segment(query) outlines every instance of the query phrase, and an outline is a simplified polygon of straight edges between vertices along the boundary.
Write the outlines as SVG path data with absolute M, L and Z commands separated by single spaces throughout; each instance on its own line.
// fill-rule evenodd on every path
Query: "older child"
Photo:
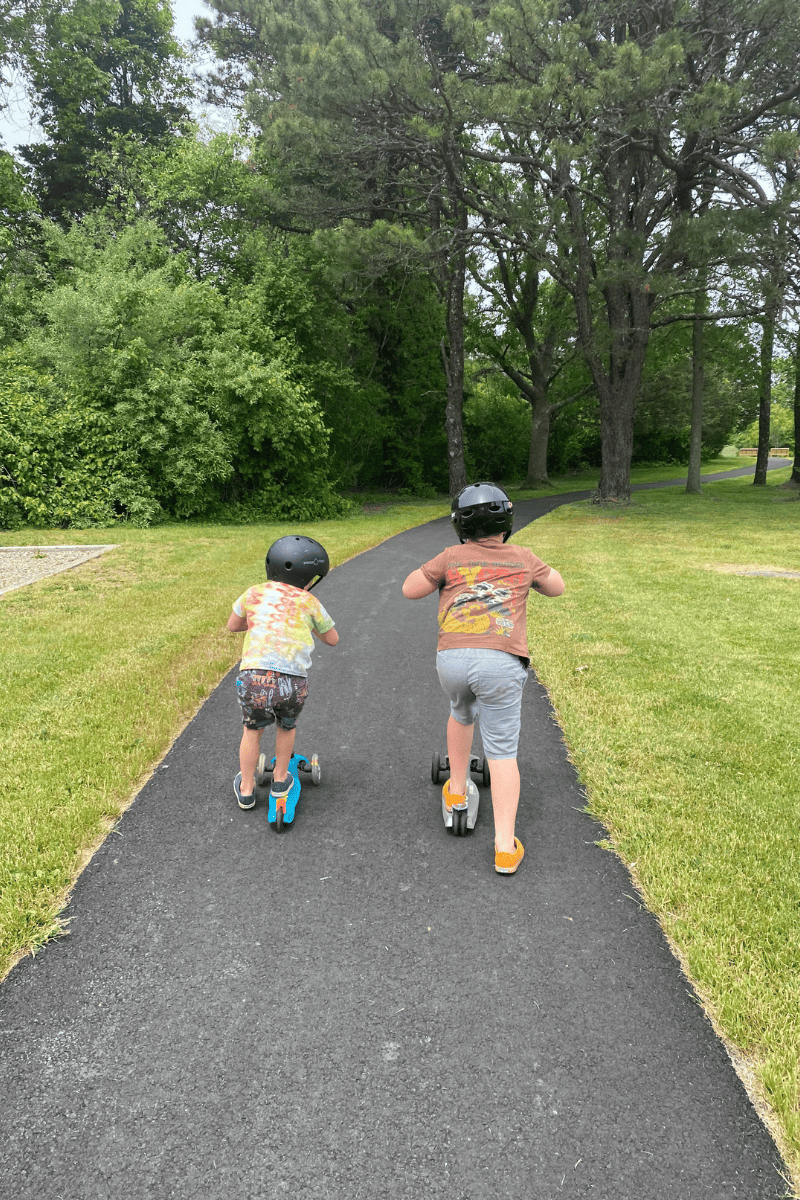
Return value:
M 240 808 L 249 809 L 255 806 L 254 777 L 259 758 L 261 737 L 266 727 L 276 722 L 276 745 L 271 794 L 279 800 L 287 795 L 295 782 L 288 769 L 294 745 L 296 722 L 308 695 L 307 678 L 315 636 L 330 646 L 337 645 L 339 638 L 328 612 L 309 592 L 329 570 L 329 558 L 323 546 L 309 537 L 290 535 L 276 540 L 266 555 L 267 582 L 251 587 L 235 601 L 227 626 L 229 632 L 246 632 L 236 689 L 243 716 L 243 731 L 240 746 L 240 772 L 234 779 L 234 791 Z
M 561 575 L 523 546 L 505 545 L 513 527 L 513 506 L 505 492 L 491 483 L 479 482 L 463 489 L 452 504 L 451 520 L 462 545 L 450 547 L 406 577 L 403 595 L 414 600 L 439 590 L 437 673 L 452 706 L 446 734 L 451 774 L 442 791 L 447 811 L 467 809 L 467 783 L 475 718 L 479 718 L 483 743 L 491 774 L 491 790 L 495 823 L 495 870 L 501 874 L 515 874 L 525 851 L 514 830 L 521 783 L 516 759 L 521 720 L 521 699 L 529 664 L 526 623 L 527 596 L 531 588 L 546 596 L 558 596 L 565 590 Z

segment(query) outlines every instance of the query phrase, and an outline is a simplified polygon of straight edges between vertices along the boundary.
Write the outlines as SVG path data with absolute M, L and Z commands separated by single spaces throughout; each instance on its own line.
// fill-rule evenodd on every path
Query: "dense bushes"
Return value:
M 28 297 L 29 318 L 4 366 L 0 524 L 80 525 L 125 519 L 145 523 L 171 518 L 255 519 L 332 517 L 349 509 L 340 492 L 352 486 L 398 487 L 420 494 L 447 487 L 440 307 L 429 279 L 408 270 L 365 284 L 330 264 L 309 241 L 276 245 L 250 237 L 246 270 L 227 280 L 210 272 L 201 280 L 154 222 L 96 214 L 63 230 L 47 222 L 40 229 L 43 270 Z
M 525 476 L 529 454 L 532 418 L 530 405 L 505 376 L 493 374 L 475 381 L 464 407 L 465 456 L 468 479 L 504 480 L 517 482 Z
M 302 362 L 290 339 L 272 333 L 265 289 L 256 284 L 234 305 L 207 283 L 187 279 L 178 259 L 168 254 L 155 227 L 140 225 L 118 237 L 93 228 L 94 252 L 84 244 L 76 262 L 57 264 L 60 281 L 38 300 L 39 323 L 6 366 L 2 420 L 3 522 L 74 525 L 124 518 L 145 524 L 164 517 L 221 516 L 231 505 L 239 516 L 324 516 L 343 511 L 344 504 L 333 490 L 327 468 L 328 434 L 320 407 L 303 381 Z
M 0 354 L 0 528 L 17 529 L 25 525 L 46 527 L 108 525 L 123 515 L 138 524 L 149 524 L 160 510 L 133 452 L 127 449 L 108 415 L 85 404 L 84 398 L 65 393 L 51 381 L 19 363 L 11 352 Z
M 0 278 L 6 296 L 14 295 L 14 334 L 7 333 L 0 384 L 0 527 L 93 525 L 125 520 L 144 525 L 166 519 L 307 519 L 336 516 L 348 509 L 341 492 L 351 488 L 397 488 L 420 495 L 447 490 L 448 478 L 444 420 L 445 388 L 441 358 L 442 309 L 430 280 L 407 265 L 388 263 L 380 279 L 370 278 L 354 245 L 336 254 L 321 239 L 275 243 L 251 233 L 241 271 L 215 274 L 210 256 L 202 279 L 156 223 L 138 217 L 129 223 L 101 213 L 63 229 L 44 221 L 38 229 L 38 270 Z M 634 462 L 687 462 L 691 400 L 690 330 L 685 323 L 653 336 L 634 425 Z M 526 475 L 531 430 L 531 407 L 503 373 L 469 367 L 464 415 L 467 477 L 517 481 Z M 708 330 L 703 453 L 715 455 L 737 426 L 754 445 L 755 373 L 752 348 L 742 330 Z M 597 402 L 589 395 L 553 413 L 547 464 L 551 475 L 601 465 Z M 585 369 L 577 364 L 559 376 L 553 402 L 585 389 Z M 788 404 L 775 411 L 775 433 L 781 444 L 790 444 Z

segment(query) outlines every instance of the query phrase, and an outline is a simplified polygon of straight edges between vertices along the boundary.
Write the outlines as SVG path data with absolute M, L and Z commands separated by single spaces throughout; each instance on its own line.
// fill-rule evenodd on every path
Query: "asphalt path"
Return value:
M 778 1154 L 651 914 L 644 909 L 621 862 L 596 844 L 604 832 L 590 816 L 545 693 L 532 675 L 524 694 L 520 760 L 523 784 L 518 829 L 527 854 L 517 877 L 496 876 L 488 790 L 473 834 L 458 840 L 445 831 L 429 768 L 432 751 L 443 746 L 447 707 L 435 677 L 436 597 L 405 602 L 399 588 L 406 574 L 454 540 L 447 520 L 406 531 L 333 571 L 317 590 L 341 632 L 338 648 L 317 647 L 297 749 L 322 757 L 323 786 L 304 788 L 293 829 L 279 836 L 268 826 L 266 805 L 239 811 L 232 790 L 240 726 L 232 672 L 214 691 L 81 876 L 69 908 L 70 934 L 17 965 L 0 990 L 0 1195 L 6 1200 L 269 1200 L 273 1198 L 524 1200 L 588 1197 L 612 1200 L 775 1200 L 787 1191 Z M 571 497 L 519 503 L 519 525 Z

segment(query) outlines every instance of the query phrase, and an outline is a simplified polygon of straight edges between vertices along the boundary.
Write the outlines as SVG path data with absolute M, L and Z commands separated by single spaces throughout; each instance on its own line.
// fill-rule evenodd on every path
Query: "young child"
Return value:
M 439 590 L 437 673 L 452 707 L 446 734 L 451 776 L 442 789 L 447 811 L 467 809 L 467 783 L 475 718 L 479 717 L 482 739 L 491 774 L 491 790 L 495 823 L 495 870 L 501 874 L 515 874 L 525 850 L 515 835 L 515 820 L 521 783 L 516 759 L 521 719 L 521 699 L 529 664 L 526 624 L 526 600 L 531 587 L 546 596 L 558 596 L 565 590 L 561 575 L 523 546 L 505 546 L 513 525 L 513 507 L 506 493 L 492 483 L 480 482 L 464 488 L 453 502 L 451 520 L 462 545 L 449 548 L 407 576 L 402 589 L 405 596 L 414 600 Z
M 329 571 L 329 558 L 322 544 L 308 537 L 291 535 L 280 538 L 271 546 L 266 557 L 267 582 L 251 587 L 235 601 L 227 626 L 229 632 L 246 632 L 236 686 L 243 717 L 243 731 L 240 746 L 240 772 L 234 779 L 234 790 L 240 809 L 251 809 L 255 806 L 254 779 L 259 757 L 261 737 L 266 727 L 276 722 L 276 745 L 271 794 L 280 799 L 290 791 L 295 781 L 288 768 L 294 746 L 296 722 L 308 695 L 307 674 L 316 637 L 332 647 L 340 640 L 328 612 L 309 592 Z

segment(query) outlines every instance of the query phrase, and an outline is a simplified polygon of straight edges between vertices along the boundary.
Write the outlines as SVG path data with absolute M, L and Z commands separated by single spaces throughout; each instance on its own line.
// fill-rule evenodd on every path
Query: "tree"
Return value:
M 123 229 L 94 214 L 64 233 L 51 223 L 49 257 L 54 283 L 37 304 L 40 326 L 29 335 L 22 349 L 27 363 L 45 377 L 58 380 L 62 396 L 82 404 L 88 419 L 99 419 L 136 464 L 136 474 L 146 485 L 150 519 L 160 516 L 220 515 L 228 510 L 240 515 L 305 518 L 339 514 L 344 506 L 332 490 L 328 468 L 328 431 L 298 346 L 280 325 L 280 304 L 274 278 L 257 278 L 232 301 L 205 281 L 192 280 L 180 258 L 171 254 L 157 225 L 143 220 Z
M 795 344 L 793 357 L 794 377 L 793 402 L 794 416 L 794 457 L 791 477 L 787 486 L 794 490 L 800 488 L 800 463 L 798 459 L 800 455 L 800 332 L 798 332 Z
M 21 278 L 33 270 L 30 251 L 36 236 L 36 219 L 35 206 L 18 165 L 10 154 L 0 150 L 0 345 L 18 333 L 26 311 L 27 294 Z
M 492 237 L 487 260 L 472 256 L 469 270 L 483 291 L 474 304 L 479 331 L 479 351 L 514 383 L 531 407 L 530 441 L 523 487 L 536 487 L 549 483 L 547 466 L 550 425 L 554 414 L 566 406 L 573 404 L 586 394 L 587 388 L 584 383 L 576 393 L 554 398 L 550 389 L 565 367 L 575 356 L 574 323 L 566 306 L 568 295 L 541 275 L 540 265 L 515 246 L 504 247 L 499 237 Z
M 697 322 L 677 321 L 653 328 L 634 419 L 633 462 L 672 462 L 683 465 L 687 462 L 694 429 L 692 419 L 696 378 L 696 363 L 693 351 Z M 737 322 L 703 321 L 703 421 L 700 459 L 712 458 L 730 441 L 734 430 L 751 421 L 757 411 L 758 353 L 752 342 L 750 325 Z
M 738 187 L 738 156 L 744 130 L 752 134 L 773 110 L 791 104 L 799 94 L 797 7 L 794 3 L 669 4 L 659 7 L 577 0 L 567 5 L 520 0 L 492 10 L 497 86 L 493 114 L 501 133 L 494 146 L 474 144 L 470 153 L 520 173 L 531 190 L 549 194 L 554 219 L 551 273 L 573 295 L 580 339 L 600 401 L 603 456 L 599 492 L 601 500 L 628 498 L 634 410 L 655 309 L 675 293 L 680 271 L 687 269 L 686 242 L 691 193 L 712 169 L 717 191 Z
M 266 5 L 244 0 L 232 8 L 220 2 L 218 24 L 204 26 L 204 35 L 226 59 L 241 63 L 233 73 L 236 87 L 246 87 L 248 113 L 259 129 L 262 148 L 284 191 L 287 219 L 294 224 L 303 219 L 312 227 L 348 220 L 367 226 L 375 222 L 404 223 L 420 232 L 431 277 L 436 281 L 445 311 L 445 331 L 441 351 L 447 386 L 445 421 L 451 493 L 465 485 L 462 426 L 466 252 L 471 239 L 468 207 L 462 180 L 464 124 L 456 95 L 458 78 L 469 66 L 464 48 L 453 35 L 436 0 L 383 8 L 346 0 L 326 6 L 311 0 Z M 257 27 L 254 47 L 247 47 L 239 32 Z M 253 76 L 248 82 L 240 60 L 246 52 Z
M 186 128 L 189 82 L 181 67 L 182 48 L 172 35 L 172 14 L 168 0 L 74 0 L 47 8 L 25 59 L 33 105 L 49 142 L 20 147 L 22 157 L 32 166 L 34 185 L 44 214 L 64 219 L 71 215 L 80 215 L 103 204 L 109 196 L 109 181 L 93 170 L 93 160 L 122 135 L 143 146 L 165 145 Z

